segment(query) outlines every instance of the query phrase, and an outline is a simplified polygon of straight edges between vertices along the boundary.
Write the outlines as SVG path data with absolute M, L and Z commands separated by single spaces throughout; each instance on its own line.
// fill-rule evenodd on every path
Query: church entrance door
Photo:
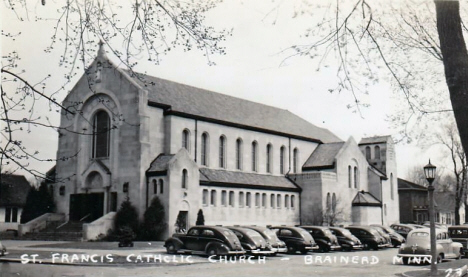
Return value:
M 104 210 L 104 193 L 90 193 L 86 194 L 70 194 L 69 217 L 69 221 L 79 221 L 85 218 L 83 221 L 90 222 L 95 220 L 103 216 Z

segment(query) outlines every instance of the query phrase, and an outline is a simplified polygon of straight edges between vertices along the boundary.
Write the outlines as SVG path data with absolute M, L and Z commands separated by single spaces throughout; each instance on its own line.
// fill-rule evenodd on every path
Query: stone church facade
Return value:
M 77 112 L 73 114 L 62 112 L 60 127 L 69 131 L 60 131 L 57 155 L 56 178 L 67 181 L 54 185 L 54 197 L 57 202 L 57 212 L 65 214 L 69 220 L 96 219 L 118 208 L 127 197 L 137 208 L 141 217 L 154 197 L 159 197 L 165 207 L 168 228 L 166 237 L 174 231 L 177 218 L 182 218 L 187 228 L 194 225 L 199 209 L 203 209 L 205 224 L 216 225 L 250 224 L 261 225 L 334 224 L 348 224 L 393 223 L 399 220 L 397 191 L 396 186 L 397 175 L 393 142 L 390 137 L 377 137 L 364 139 L 358 144 L 351 138 L 344 142 L 328 130 L 317 127 L 288 111 L 169 81 L 120 69 L 109 61 L 101 47 L 96 59 L 64 100 L 63 105 Z

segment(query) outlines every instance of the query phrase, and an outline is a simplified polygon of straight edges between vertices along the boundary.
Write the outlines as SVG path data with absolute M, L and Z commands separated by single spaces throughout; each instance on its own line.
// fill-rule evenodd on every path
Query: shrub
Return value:
M 144 220 L 141 229 L 140 238 L 144 240 L 157 240 L 161 238 L 162 233 L 166 230 L 167 226 L 165 219 L 165 210 L 163 205 L 158 197 L 154 197 L 150 205 L 145 212 L 144 216 Z
M 199 209 L 197 216 L 196 225 L 204 225 L 205 223 L 205 221 L 202 209 Z
M 121 205 L 119 209 L 116 214 L 114 224 L 114 229 L 117 234 L 125 227 L 128 227 L 132 229 L 132 231 L 136 233 L 138 229 L 139 225 L 138 214 L 137 210 L 132 204 L 128 198 L 121 204 Z

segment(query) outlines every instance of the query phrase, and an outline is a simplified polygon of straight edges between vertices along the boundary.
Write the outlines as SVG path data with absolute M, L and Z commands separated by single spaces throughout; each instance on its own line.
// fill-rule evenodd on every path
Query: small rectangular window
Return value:
M 208 205 L 208 190 L 206 189 L 203 190 L 202 201 L 203 205 Z
M 231 191 L 229 193 L 229 206 L 234 207 L 234 193 L 235 192 Z
M 250 208 L 251 206 L 251 194 L 252 193 L 248 192 L 246 194 L 246 206 Z
M 226 196 L 227 194 L 225 190 L 223 190 L 222 193 L 221 200 L 221 204 L 222 206 L 226 206 Z

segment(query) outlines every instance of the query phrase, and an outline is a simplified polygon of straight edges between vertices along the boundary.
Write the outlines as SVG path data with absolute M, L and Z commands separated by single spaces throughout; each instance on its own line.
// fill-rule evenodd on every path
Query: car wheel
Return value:
M 272 253 L 270 254 L 272 257 L 277 256 L 277 252 Z
M 404 265 L 408 265 L 409 261 L 409 258 L 405 257 L 402 259 Z
M 464 251 L 463 248 L 460 248 L 460 250 L 459 255 L 457 259 L 462 259 L 465 254 L 464 255 Z
M 307 249 L 303 249 L 299 251 L 301 252 L 300 253 L 304 255 L 308 253 L 308 250 Z
M 215 247 L 211 247 L 207 250 L 207 254 L 210 256 L 217 256 L 218 254 L 217 248 Z
M 437 258 L 437 264 L 440 264 L 442 262 L 443 258 L 443 254 L 439 254 Z
M 129 247 L 133 247 L 134 245 L 132 241 L 129 245 Z
M 176 245 L 175 247 L 174 243 L 168 243 L 166 246 L 167 253 L 170 254 L 175 254 L 177 252 Z
M 288 253 L 292 254 L 296 253 L 296 248 L 293 246 L 289 246 L 287 247 L 288 249 Z
M 120 243 L 119 242 L 118 247 L 123 247 L 122 243 Z
M 373 250 L 378 251 L 379 249 L 378 244 L 374 244 L 372 247 Z

